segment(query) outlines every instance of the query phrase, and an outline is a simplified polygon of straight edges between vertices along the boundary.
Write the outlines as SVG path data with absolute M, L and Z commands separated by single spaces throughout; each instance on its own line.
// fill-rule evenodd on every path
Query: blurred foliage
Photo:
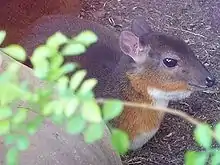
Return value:
M 46 40 L 45 44 L 38 46 L 34 51 L 30 59 L 33 65 L 33 70 L 36 77 L 48 83 L 44 88 L 37 87 L 33 90 L 30 89 L 30 85 L 28 80 L 19 80 L 18 76 L 18 72 L 20 68 L 19 64 L 15 62 L 9 65 L 6 69 L 0 76 L 0 136 L 4 138 L 4 143 L 8 149 L 6 159 L 8 165 L 13 165 L 18 164 L 19 152 L 28 149 L 30 144 L 29 137 L 34 135 L 40 128 L 46 118 L 50 119 L 56 125 L 64 127 L 67 133 L 72 134 L 76 134 L 83 133 L 86 143 L 92 143 L 102 138 L 104 131 L 104 124 L 120 114 L 123 109 L 123 103 L 118 100 L 110 100 L 100 106 L 96 101 L 93 90 L 99 81 L 93 78 L 86 79 L 87 71 L 80 68 L 78 63 L 64 63 L 64 56 L 78 56 L 85 52 L 87 48 L 98 40 L 97 36 L 92 31 L 84 31 L 73 38 L 69 38 L 58 31 Z M 115 131 L 113 127 L 112 142 L 113 146 L 121 154 L 127 152 L 129 145 L 129 139 L 127 134 L 121 130 Z M 9 45 L 1 50 L 18 61 L 23 61 L 27 58 L 26 51 L 20 45 Z M 34 107 L 32 110 L 21 108 L 13 108 L 12 104 L 22 99 Z M 0 42 L 2 43 L 6 35 L 5 31 L 0 31 Z M 35 118 L 26 120 L 29 113 L 33 113 L 33 110 L 36 114 Z M 60 46 L 63 46 L 62 50 L 59 50 Z M 66 76 L 71 73 L 73 76 Z

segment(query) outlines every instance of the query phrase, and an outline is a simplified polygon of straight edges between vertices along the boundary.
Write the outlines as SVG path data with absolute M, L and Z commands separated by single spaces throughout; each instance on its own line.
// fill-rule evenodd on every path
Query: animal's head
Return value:
M 131 31 L 122 31 L 119 41 L 120 47 L 123 52 L 134 60 L 135 64 L 133 68 L 126 73 L 134 89 L 142 94 L 149 94 L 153 97 L 155 97 L 158 99 L 177 100 L 182 99 L 187 97 L 194 91 L 198 90 L 202 90 L 214 86 L 215 80 L 210 73 L 201 62 L 197 59 L 195 55 L 189 46 L 182 40 L 178 38 L 155 32 L 153 32 L 147 23 L 144 18 L 137 18 L 132 22 L 132 26 Z

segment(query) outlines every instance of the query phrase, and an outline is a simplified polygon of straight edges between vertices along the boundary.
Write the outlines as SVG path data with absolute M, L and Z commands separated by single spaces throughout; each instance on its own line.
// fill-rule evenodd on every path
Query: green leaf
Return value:
M 45 45 L 40 45 L 34 49 L 33 54 L 31 57 L 31 62 L 32 60 L 33 64 L 38 61 L 41 61 L 43 58 L 43 60 L 49 57 L 51 57 L 54 52 L 53 51 L 51 48 Z
M 209 125 L 207 124 L 201 124 L 195 128 L 194 133 L 195 138 L 198 143 L 199 144 L 203 147 L 207 149 L 209 149 L 211 147 L 212 141 L 212 131 Z
M 65 45 L 61 52 L 63 55 L 64 56 L 70 56 L 79 55 L 85 52 L 86 51 L 86 47 L 84 45 L 77 43 L 72 43 Z
M 11 148 L 7 151 L 6 158 L 7 165 L 17 165 L 18 163 L 18 156 L 19 152 L 16 148 L 12 147 L 14 148 Z
M 24 61 L 26 58 L 26 52 L 24 48 L 22 46 L 13 44 L 11 45 L 10 45 L 2 49 L 4 52 L 13 58 L 17 59 L 15 60 Z
M 38 88 L 37 91 L 34 91 L 38 94 L 39 98 L 36 103 L 41 107 L 41 109 L 49 102 L 54 93 L 52 93 L 53 91 L 52 92 L 53 87 L 52 89 L 49 85 L 48 87 L 44 87 L 44 89 L 42 88 Z
M 60 55 L 57 51 L 57 54 L 52 57 L 51 57 L 50 61 L 51 63 L 50 64 L 52 69 L 56 69 L 60 67 L 61 67 L 62 63 L 63 65 L 64 59 L 62 55 Z
M 128 150 L 130 145 L 129 138 L 126 132 L 123 131 L 119 129 L 115 128 L 114 128 L 110 131 L 112 132 L 111 139 L 113 147 L 119 154 L 125 154 Z
M 62 102 L 57 102 L 60 103 L 56 105 L 58 106 L 54 107 L 54 114 L 59 115 L 63 115 L 64 109 L 64 104 L 63 106 Z
M 82 105 L 81 110 L 83 118 L 90 122 L 98 123 L 102 121 L 101 113 L 100 108 L 96 102 L 95 100 L 89 100 L 85 101 Z
M 12 111 L 10 107 L 0 107 L 0 120 L 3 120 L 9 118 L 11 115 L 12 117 L 13 112 L 12 114 Z
M 85 80 L 80 87 L 77 93 L 77 94 L 82 95 L 84 95 L 93 90 L 93 89 L 96 85 L 98 82 L 96 79 L 92 78 L 91 79 Z
M 12 80 L 14 82 L 14 84 L 18 82 L 18 72 L 21 67 L 19 63 L 15 62 L 11 62 L 7 67 L 6 70 L 6 74 L 8 74 L 10 78 L 10 84 Z
M 54 111 L 56 106 L 57 107 L 60 103 L 58 101 L 54 100 L 50 102 L 45 105 L 42 112 L 44 116 L 48 116 L 52 114 Z
M 60 68 L 54 71 L 50 74 L 50 79 L 54 81 L 55 80 L 59 79 L 60 77 L 64 76 L 69 73 L 74 71 L 76 69 L 77 65 L 73 63 L 67 63 L 65 64 Z
M 28 148 L 30 144 L 28 137 L 27 137 L 23 135 L 19 135 L 18 137 L 17 135 L 17 146 L 19 150 L 23 151 L 27 149 L 28 149 Z
M 215 151 L 212 156 L 211 159 L 211 165 L 219 165 L 220 163 L 220 151 Z
M 47 46 L 57 49 L 60 48 L 58 47 L 68 42 L 69 39 L 63 34 L 62 33 L 58 31 L 58 32 L 55 33 L 47 39 L 46 44 Z
M 27 109 L 23 108 L 19 108 L 18 111 L 18 113 L 17 114 L 13 116 L 12 121 L 13 124 L 19 124 L 23 122 L 24 122 L 27 117 Z
M 61 68 L 57 69 L 50 69 L 47 76 L 47 81 L 49 82 L 53 82 L 51 83 L 57 82 L 57 81 L 60 77 L 64 75 L 60 69 Z
M 102 138 L 104 134 L 104 128 L 103 124 L 90 124 L 86 130 L 84 132 L 84 139 L 86 143 L 92 143 Z
M 76 41 L 82 43 L 87 46 L 89 46 L 94 43 L 96 43 L 98 39 L 97 35 L 93 32 L 89 30 L 85 30 L 87 31 L 84 31 L 77 35 L 74 39 Z
M 32 61 L 34 71 L 36 76 L 41 78 L 45 78 L 47 75 L 49 71 L 49 62 L 47 58 L 48 56 L 49 58 L 52 54 L 51 49 L 45 46 L 40 45 L 42 46 L 40 46 L 35 49 L 31 58 L 31 63 Z
M 220 144 L 220 123 L 218 123 L 215 128 L 216 139 L 219 144 Z
M 85 94 L 87 95 L 79 95 L 81 96 L 78 95 L 79 98 L 83 100 L 87 100 L 95 98 L 95 95 L 93 91 L 90 91 Z
M 13 62 L 9 64 L 7 68 L 7 71 L 14 74 L 15 73 L 17 73 L 19 71 L 20 67 L 19 63 L 15 62 Z
M 77 64 L 73 63 L 67 63 L 65 64 L 61 67 L 61 69 L 63 74 L 66 74 L 75 70 L 77 66 Z
M 44 79 L 48 76 L 49 68 L 49 62 L 46 60 L 42 61 L 38 64 L 42 63 L 41 64 L 41 67 L 40 65 L 36 66 L 34 66 L 34 72 L 35 76 L 39 77 L 40 79 Z
M 74 113 L 77 109 L 80 103 L 80 100 L 77 98 L 72 98 L 67 104 L 64 110 L 64 113 L 66 117 L 69 117 L 74 114 Z
M 87 73 L 87 71 L 85 70 L 81 70 L 79 71 L 78 71 L 74 74 L 72 76 L 70 82 L 70 87 L 74 92 L 76 90 L 79 85 L 80 85 Z
M 63 76 L 60 78 L 59 79 L 56 84 L 57 89 L 60 94 L 64 93 L 64 91 L 65 93 L 67 89 L 69 84 L 69 78 L 67 76 Z
M 18 76 L 18 72 L 21 66 L 20 67 L 18 62 L 12 62 L 6 66 L 5 70 L 0 76 L 0 82 L 2 87 L 4 87 L 8 85 L 11 85 L 15 87 L 15 89 L 16 87 L 18 91 L 19 91 L 23 90 L 18 87 L 19 83 L 18 85 L 19 80 Z
M 30 135 L 34 135 L 42 124 L 44 120 L 45 119 L 41 116 L 36 116 L 38 117 L 35 117 L 32 121 L 28 122 L 27 126 L 27 130 Z
M 111 120 L 116 117 L 120 115 L 123 109 L 123 102 L 119 101 L 121 100 L 117 100 L 111 99 L 113 100 L 109 100 L 104 103 L 102 111 L 104 120 L 109 121 L 107 120 Z
M 32 102 L 37 102 L 41 99 L 40 98 L 39 94 L 35 91 L 35 93 L 32 93 L 30 96 L 29 100 Z
M 86 121 L 79 115 L 77 115 L 72 117 L 67 121 L 66 126 L 66 131 L 71 134 L 77 134 L 81 132 L 82 132 L 86 125 Z
M 66 120 L 64 115 L 62 114 L 57 115 L 59 114 L 53 114 L 53 116 L 51 116 L 52 122 L 59 125 L 63 125 L 64 120 Z
M 9 82 L 7 84 L 3 83 L 0 83 L 0 101 L 2 105 L 4 105 L 10 103 L 14 100 L 20 98 L 22 93 L 20 87 L 15 84 L 13 84 Z
M 54 69 L 52 70 L 51 68 L 49 75 L 49 80 L 52 81 L 57 81 L 57 79 L 61 78 L 61 77 L 66 75 L 67 74 L 71 72 L 73 72 L 76 67 L 75 64 L 69 63 L 68 63 L 64 65 L 60 68 Z
M 0 76 L 0 83 L 2 84 L 6 84 L 9 80 L 10 82 L 11 77 L 11 76 L 12 75 L 7 73 L 9 72 L 5 71 L 1 73 Z
M 4 143 L 5 145 L 9 145 L 15 143 L 17 139 L 17 136 L 12 134 L 9 134 L 5 136 L 4 139 Z
M 21 88 L 21 90 L 23 90 L 26 94 L 30 94 L 30 91 L 29 88 L 30 86 L 29 86 L 29 83 L 30 83 L 28 80 L 22 80 L 20 84 L 20 88 Z M 27 98 L 29 98 L 29 96 L 27 96 Z M 26 96 L 25 96 L 26 97 Z
M 205 165 L 208 159 L 209 154 L 205 152 L 199 152 L 191 151 L 187 151 L 187 153 L 185 155 L 185 165 Z
M 9 120 L 0 120 L 0 136 L 3 135 L 8 134 L 10 131 L 10 124 Z
M 6 31 L 1 30 L 0 33 L 0 46 L 2 44 L 6 36 Z

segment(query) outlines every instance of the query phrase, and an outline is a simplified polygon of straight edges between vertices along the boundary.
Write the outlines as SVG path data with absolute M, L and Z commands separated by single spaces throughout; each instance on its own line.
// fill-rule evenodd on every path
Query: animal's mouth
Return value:
M 216 93 L 217 91 L 214 87 L 210 87 L 212 88 L 206 86 L 198 85 L 190 83 L 189 82 L 190 90 L 194 91 L 198 91 L 208 93 Z

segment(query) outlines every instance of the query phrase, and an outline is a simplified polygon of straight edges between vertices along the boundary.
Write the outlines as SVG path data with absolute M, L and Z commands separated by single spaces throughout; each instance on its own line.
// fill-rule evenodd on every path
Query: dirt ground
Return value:
M 89 19 L 95 20 L 105 25 L 111 25 L 118 31 L 128 27 L 132 19 L 137 16 L 145 16 L 152 28 L 169 34 L 177 35 L 184 39 L 193 49 L 198 57 L 216 77 L 218 81 L 220 77 L 220 49 L 220 0 L 136 0 L 86 0 L 83 4 L 83 9 L 80 16 Z M 159 131 L 154 138 L 141 149 L 135 152 L 130 153 L 123 158 L 124 164 L 137 165 L 141 164 L 154 165 L 183 165 L 184 153 L 188 150 L 195 150 L 200 149 L 195 143 L 191 135 L 194 127 L 190 124 L 179 118 L 170 115 L 166 115 L 165 119 Z M 195 93 L 188 99 L 177 103 L 175 102 L 170 103 L 170 107 L 177 108 L 197 118 L 207 122 L 213 124 L 220 120 L 220 101 L 218 89 L 217 87 L 217 92 L 213 94 L 207 93 Z

